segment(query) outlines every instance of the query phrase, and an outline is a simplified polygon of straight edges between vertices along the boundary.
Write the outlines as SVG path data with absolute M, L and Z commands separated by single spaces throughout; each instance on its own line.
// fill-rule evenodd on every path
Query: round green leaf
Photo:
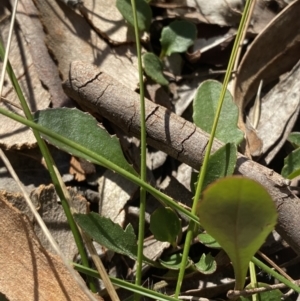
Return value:
M 156 239 L 160 241 L 165 241 L 170 242 L 173 246 L 176 245 L 176 239 L 181 230 L 181 224 L 180 220 L 174 211 L 170 208 L 161 207 L 156 210 L 151 216 L 150 225 L 150 229 Z
M 292 179 L 300 175 L 300 148 L 297 148 L 297 149 L 291 152 L 284 160 L 284 166 L 281 172 L 281 175 L 286 178 L 288 179 Z
M 241 177 L 231 176 L 217 181 L 210 185 L 203 193 L 203 199 L 199 202 L 198 213 L 201 224 L 209 234 L 213 236 L 221 246 L 227 253 L 231 260 L 234 268 L 236 280 L 236 285 L 235 289 L 239 290 L 243 289 L 249 261 L 264 242 L 267 236 L 275 227 L 277 216 L 275 205 L 271 197 L 263 186 L 253 180 Z
M 217 248 L 217 249 L 221 248 L 221 247 L 217 241 L 210 235 L 206 233 L 202 233 L 198 235 L 198 238 L 199 242 L 200 242 L 206 246 L 212 248 Z
M 141 31 L 148 31 L 150 27 L 152 16 L 152 12 L 151 8 L 148 3 L 144 0 L 136 0 L 137 17 L 138 23 L 138 29 Z M 134 21 L 131 3 L 131 0 L 117 0 L 116 5 L 116 6 L 124 18 L 130 25 L 134 27 Z
M 203 274 L 211 274 L 215 272 L 217 268 L 217 264 L 213 257 L 210 253 L 208 254 L 202 254 L 202 255 L 198 263 L 195 264 L 196 269 Z
M 168 85 L 168 81 L 164 76 L 162 70 L 163 72 L 163 65 L 159 58 L 154 54 L 149 52 L 147 52 L 142 56 L 145 73 L 152 79 L 158 83 L 162 85 Z
M 171 22 L 169 26 L 163 28 L 160 41 L 162 46 L 160 57 L 168 56 L 172 54 L 177 52 L 179 53 L 187 51 L 188 47 L 192 45 L 197 35 L 197 29 L 194 24 L 184 20 L 178 21 Z
M 219 99 L 222 87 L 222 84 L 216 81 L 212 80 L 208 80 L 200 84 L 196 93 L 193 104 L 193 120 L 196 125 L 208 133 L 212 132 L 211 131 L 218 104 Z M 233 101 L 231 94 L 227 90 L 225 96 L 215 136 L 220 140 L 225 143 L 234 143 L 238 145 L 242 142 L 243 138 L 243 134 L 237 126 L 238 118 L 238 108 Z

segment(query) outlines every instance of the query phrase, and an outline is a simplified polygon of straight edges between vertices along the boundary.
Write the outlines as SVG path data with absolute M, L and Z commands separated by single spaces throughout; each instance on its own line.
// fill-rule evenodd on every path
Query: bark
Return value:
M 124 86 L 94 66 L 79 62 L 71 63 L 69 79 L 63 85 L 64 89 L 68 96 L 72 98 L 85 110 L 95 115 L 101 115 L 122 129 L 127 133 L 140 138 L 140 106 L 139 95 Z M 146 100 L 147 143 L 157 149 L 165 152 L 180 161 L 185 163 L 198 170 L 202 162 L 208 141 L 209 135 L 191 123 L 163 107 Z M 271 195 L 276 205 L 279 216 L 276 229 L 295 251 L 300 255 L 300 222 L 299 218 L 300 206 L 299 200 L 289 189 L 284 178 L 272 170 L 246 158 L 239 153 L 235 173 L 255 180 L 263 185 Z M 212 150 L 213 153 L 224 144 L 215 139 Z

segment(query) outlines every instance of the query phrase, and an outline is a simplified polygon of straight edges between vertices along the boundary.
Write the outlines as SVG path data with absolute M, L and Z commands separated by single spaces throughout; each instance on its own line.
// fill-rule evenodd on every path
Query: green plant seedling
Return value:
M 212 128 L 214 117 L 215 116 L 218 104 L 218 99 L 222 89 L 222 84 L 216 81 L 212 80 L 208 80 L 200 84 L 195 96 L 193 106 L 193 120 L 196 125 L 203 130 L 210 133 Z M 243 134 L 241 130 L 237 127 L 238 117 L 238 109 L 234 102 L 230 93 L 227 90 L 226 93 L 222 108 L 218 124 L 216 131 L 215 137 L 225 143 L 234 143 L 238 145 L 242 142 L 243 138 Z
M 284 160 L 284 166 L 281 172 L 281 175 L 286 178 L 288 179 L 292 179 L 300 175 L 300 148 L 297 148 L 297 149 L 291 152 Z
M 143 32 L 144 31 L 149 31 L 150 25 L 151 25 L 152 13 L 151 7 L 149 5 L 145 0 L 136 0 L 137 18 L 139 31 Z M 117 0 L 116 5 L 116 6 L 126 21 L 133 27 L 134 27 L 134 20 L 131 2 L 131 0 Z
M 160 40 L 162 48 L 160 55 L 160 58 L 171 55 L 173 53 L 181 53 L 187 51 L 188 47 L 192 45 L 197 35 L 197 29 L 194 24 L 184 20 L 177 20 L 169 24 L 169 26 L 163 28 Z
M 165 207 L 161 207 L 156 210 L 151 216 L 150 225 L 150 229 L 156 239 L 160 241 L 166 241 L 170 243 L 174 247 L 178 246 L 176 241 L 178 236 L 181 232 L 181 222 L 177 215 L 171 208 Z
M 216 271 L 217 267 L 217 264 L 213 256 L 209 253 L 207 254 L 202 254 L 202 255 L 198 263 L 195 263 L 195 267 L 200 273 L 205 274 L 212 274 Z
M 253 180 L 237 176 L 232 176 L 217 181 L 210 185 L 203 193 L 203 197 L 198 206 L 197 210 L 200 222 L 207 232 L 215 238 L 231 259 L 235 274 L 236 281 L 235 290 L 243 290 L 249 262 L 255 253 L 260 247 L 265 240 L 267 236 L 274 228 L 276 223 L 277 215 L 276 209 L 271 197 L 263 186 Z
M 62 108 L 58 108 L 56 109 L 48 109 L 36 112 L 34 115 L 35 122 L 50 129 L 63 137 L 70 139 L 102 156 L 127 171 L 137 176 L 137 174 L 131 165 L 127 161 L 124 156 L 118 140 L 115 136 L 110 136 L 105 129 L 102 128 L 97 125 L 97 121 L 90 115 L 76 109 Z M 48 136 L 43 135 L 44 138 L 54 145 L 71 154 L 88 160 L 97 164 L 94 159 L 87 156 L 81 152 L 62 143 Z
M 156 82 L 162 85 L 167 85 L 169 84 L 168 80 L 164 77 L 163 72 L 163 65 L 161 61 L 155 54 L 148 52 L 142 56 L 144 69 L 146 74 L 152 79 Z
M 233 143 L 227 143 L 214 153 L 210 156 L 209 160 L 206 174 L 204 179 L 203 188 L 204 189 L 210 184 L 220 178 L 228 176 L 233 174 L 236 165 L 237 155 L 237 146 Z M 198 173 L 194 172 L 193 171 L 191 179 L 191 186 L 193 194 L 195 191 L 195 186 L 198 180 Z

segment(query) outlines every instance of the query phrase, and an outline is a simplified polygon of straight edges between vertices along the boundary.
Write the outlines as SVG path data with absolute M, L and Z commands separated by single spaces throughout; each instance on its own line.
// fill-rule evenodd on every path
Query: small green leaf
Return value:
M 134 259 L 138 258 L 137 257 L 137 245 L 136 236 L 133 229 L 132 225 L 130 223 L 124 231 L 119 224 L 116 224 L 109 219 L 101 216 L 94 212 L 87 214 L 74 214 L 74 218 L 77 224 L 93 239 L 101 245 L 108 249 L 120 254 L 126 255 Z
M 69 139 L 78 144 L 87 148 L 122 168 L 136 175 L 136 173 L 132 166 L 127 162 L 123 154 L 119 141 L 115 136 L 111 137 L 106 131 L 106 130 L 98 126 L 95 118 L 88 114 L 76 109 L 62 108 L 55 109 L 48 109 L 36 112 L 34 115 L 35 122 L 47 128 L 60 135 Z M 73 155 L 84 158 L 94 163 L 100 164 L 74 148 L 69 147 L 52 138 L 44 136 L 50 143 L 67 152 Z
M 176 240 L 181 230 L 181 224 L 180 220 L 175 212 L 170 208 L 166 207 L 159 207 L 151 216 L 150 225 L 150 229 L 156 239 L 160 241 L 165 241 L 169 242 L 174 246 L 176 246 Z
M 152 13 L 151 7 L 149 5 L 145 0 L 136 0 L 137 17 L 138 23 L 138 29 L 141 31 L 149 31 L 150 25 L 151 25 Z M 120 12 L 124 18 L 130 25 L 134 27 L 134 21 L 131 3 L 131 0 L 117 0 L 116 5 L 117 8 Z
M 237 146 L 233 143 L 228 143 L 223 146 L 213 154 L 210 156 L 206 173 L 203 185 L 203 190 L 210 184 L 217 180 L 217 179 L 225 177 L 233 174 L 235 168 L 237 157 Z M 192 172 L 191 184 L 193 194 L 195 191 L 198 179 L 198 173 Z
M 182 254 L 180 253 L 175 253 L 168 257 L 164 257 L 163 259 L 159 259 L 160 264 L 166 268 L 170 269 L 171 270 L 179 270 L 181 265 L 182 259 Z M 192 264 L 191 260 L 189 258 L 186 267 L 187 268 L 189 268 Z
M 300 147 L 300 132 L 293 132 L 291 133 L 290 133 L 287 139 L 288 141 L 292 143 L 295 148 L 296 148 Z
M 284 160 L 284 166 L 281 172 L 281 174 L 284 178 L 291 179 L 292 179 L 300 175 L 300 148 L 297 148 L 297 149 L 291 152 Z
M 162 63 L 158 57 L 155 54 L 148 52 L 142 56 L 145 73 L 152 79 L 156 82 L 162 85 L 168 85 L 168 81 L 164 76 L 162 70 L 163 72 L 163 67 Z
M 213 256 L 209 253 L 210 254 L 202 254 L 202 255 L 198 263 L 195 264 L 196 269 L 203 274 L 212 274 L 216 271 L 217 267 L 216 261 L 215 261 Z
M 267 236 L 275 227 L 277 216 L 276 207 L 271 197 L 263 186 L 256 182 L 246 178 L 235 176 L 231 176 L 217 181 L 210 185 L 203 193 L 203 197 L 198 206 L 198 212 L 201 224 L 209 234 L 213 236 L 227 253 L 231 260 L 235 271 L 236 285 L 235 289 L 239 290 L 243 289 L 244 284 L 249 262 L 255 253 L 260 247 L 265 240 Z
M 201 243 L 208 247 L 213 248 L 217 248 L 217 249 L 221 248 L 221 247 L 217 241 L 210 235 L 207 233 L 202 233 L 198 235 L 198 238 Z
M 163 28 L 160 41 L 162 46 L 160 57 L 168 56 L 172 54 L 177 52 L 179 53 L 187 51 L 188 47 L 192 45 L 197 35 L 197 29 L 194 24 L 184 20 L 178 21 L 171 22 L 169 26 Z
M 212 132 L 211 131 L 218 104 L 218 102 L 222 87 L 222 84 L 216 81 L 212 80 L 208 80 L 200 84 L 196 93 L 193 104 L 193 120 L 196 125 L 208 133 Z M 220 140 L 225 143 L 234 143 L 238 145 L 242 142 L 243 138 L 243 134 L 237 126 L 238 118 L 238 108 L 233 101 L 232 97 L 228 91 L 226 91 L 225 97 L 220 116 L 215 136 Z

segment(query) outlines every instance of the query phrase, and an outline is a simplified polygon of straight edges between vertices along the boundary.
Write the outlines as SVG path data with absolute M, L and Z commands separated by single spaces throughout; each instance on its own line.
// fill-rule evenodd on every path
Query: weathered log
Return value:
M 118 126 L 127 133 L 140 138 L 140 106 L 139 95 L 124 86 L 94 66 L 79 62 L 71 63 L 69 79 L 63 85 L 66 94 L 77 102 L 81 108 L 95 115 L 99 114 Z M 147 143 L 157 149 L 165 152 L 180 161 L 185 163 L 198 170 L 200 168 L 208 141 L 209 135 L 190 122 L 161 106 L 146 99 Z M 266 167 L 246 158 L 242 154 L 238 154 L 238 158 L 235 173 L 255 180 L 263 185 L 271 195 L 276 205 L 279 216 L 276 229 L 295 251 L 300 254 L 300 201 L 289 189 L 284 178 Z M 213 153 L 224 144 L 215 139 L 212 150 Z

